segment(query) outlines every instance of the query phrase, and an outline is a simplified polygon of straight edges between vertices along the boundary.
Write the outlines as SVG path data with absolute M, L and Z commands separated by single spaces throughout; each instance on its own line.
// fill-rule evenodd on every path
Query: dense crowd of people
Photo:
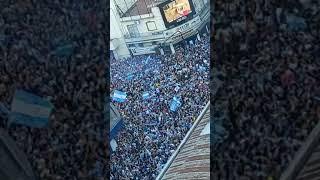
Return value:
M 225 129 L 229 130 L 229 137 L 212 150 L 211 178 L 224 180 L 253 180 L 264 179 L 273 180 L 278 179 L 287 167 L 297 151 L 308 135 L 319 121 L 320 117 L 320 102 L 318 98 L 320 94 L 319 25 L 320 14 L 319 9 L 320 5 L 319 1 L 278 1 L 252 0 L 248 1 L 233 0 L 229 1 L 216 1 L 213 15 L 214 21 L 214 35 L 211 40 L 215 42 L 213 48 L 214 65 L 223 81 L 223 88 L 218 91 L 213 107 L 218 108 L 228 115 L 223 122 Z
M 106 41 L 104 41 L 107 17 L 104 17 L 105 4 L 101 1 L 76 1 L 71 0 L 43 1 L 28 0 L 24 1 L 15 1 L 3 0 L 0 5 L 0 101 L 9 111 L 15 90 L 19 89 L 27 91 L 52 101 L 54 108 L 47 128 L 32 128 L 22 125 L 12 124 L 7 128 L 7 117 L 0 117 L 0 128 L 6 129 L 16 142 L 19 148 L 24 151 L 36 174 L 39 179 L 92 179 L 92 177 L 106 176 L 108 166 L 105 166 L 108 154 L 106 136 L 106 123 L 103 117 L 103 111 L 106 88 L 106 60 Z
M 209 60 L 210 56 L 209 47 L 209 36 L 203 36 L 200 41 L 197 38 L 193 44 L 185 45 L 184 48 L 177 48 L 175 54 L 155 55 L 145 56 L 137 56 L 120 60 L 111 59 L 111 91 L 118 90 L 127 93 L 127 99 L 124 103 L 114 101 L 115 106 L 119 109 L 120 113 L 124 120 L 124 127 L 119 133 L 116 139 L 117 145 L 116 151 L 111 154 L 111 180 L 122 179 L 135 179 L 144 180 L 155 179 L 169 158 L 176 149 L 209 99 Z M 174 96 L 181 97 L 182 105 L 177 111 L 170 111 L 170 103 Z M 141 98 L 144 92 L 149 92 L 150 97 L 146 99 Z

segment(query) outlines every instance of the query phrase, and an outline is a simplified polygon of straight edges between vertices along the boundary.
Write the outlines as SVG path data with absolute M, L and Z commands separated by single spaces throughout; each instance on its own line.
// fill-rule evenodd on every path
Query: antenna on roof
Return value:
M 122 17 L 124 13 L 121 9 L 118 4 L 114 5 L 116 6 L 118 13 L 119 11 L 120 17 Z

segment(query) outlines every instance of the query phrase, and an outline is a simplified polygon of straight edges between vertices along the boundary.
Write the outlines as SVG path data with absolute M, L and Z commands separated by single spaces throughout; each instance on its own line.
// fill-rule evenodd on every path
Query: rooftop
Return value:
M 120 114 L 117 109 L 114 105 L 110 103 L 110 130 L 117 124 L 121 117 L 120 118 Z
M 151 9 L 152 5 L 157 1 L 154 0 L 137 0 L 122 16 L 122 17 L 139 16 L 137 15 L 149 14 L 151 13 Z
M 161 180 L 175 180 L 179 179 L 188 180 L 195 180 L 193 179 L 201 180 L 205 180 L 210 179 L 210 124 L 210 105 L 209 107 L 210 101 L 208 103 L 194 124 L 174 154 L 169 160 L 160 176 L 162 176 Z
M 320 123 L 317 124 L 317 125 L 310 134 L 306 140 L 302 145 L 300 149 L 295 155 L 294 159 L 290 162 L 289 167 L 283 173 L 280 179 L 281 180 L 319 180 L 320 174 Z
M 27 159 L 27 158 L 23 152 L 19 150 L 19 149 L 12 138 L 4 131 L 0 128 L 0 179 L 13 180 L 31 180 L 35 179 L 31 166 Z

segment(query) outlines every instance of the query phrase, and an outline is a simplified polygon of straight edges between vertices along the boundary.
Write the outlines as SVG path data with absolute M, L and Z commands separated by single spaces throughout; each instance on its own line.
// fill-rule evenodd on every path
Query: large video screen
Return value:
M 190 19 L 192 19 L 193 15 L 195 14 L 195 10 L 192 2 L 190 1 L 192 0 L 169 0 L 163 3 L 162 3 L 158 6 L 159 8 L 165 23 L 165 25 L 167 28 L 171 28 L 181 24 Z

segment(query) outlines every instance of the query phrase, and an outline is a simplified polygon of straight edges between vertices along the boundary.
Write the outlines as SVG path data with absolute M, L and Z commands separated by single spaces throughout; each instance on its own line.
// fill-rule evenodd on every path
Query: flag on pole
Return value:
M 125 102 L 127 95 L 125 92 L 120 92 L 122 91 L 115 90 L 112 98 L 113 98 L 114 101 L 119 102 Z
M 25 125 L 31 127 L 41 128 L 47 126 L 49 122 L 49 117 L 51 112 L 53 108 L 53 106 L 49 101 L 31 93 L 21 90 L 16 90 L 12 103 L 11 108 L 11 112 L 9 116 L 9 125 L 12 123 Z

